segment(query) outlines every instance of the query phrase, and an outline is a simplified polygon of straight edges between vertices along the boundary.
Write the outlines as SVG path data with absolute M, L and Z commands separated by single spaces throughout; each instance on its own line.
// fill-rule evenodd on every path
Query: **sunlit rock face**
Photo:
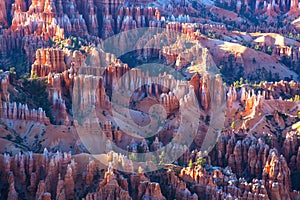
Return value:
M 23 155 L 19 154 L 13 157 L 5 154 L 1 158 L 3 175 L 1 177 L 2 183 L 8 183 L 9 187 L 8 191 L 1 194 L 8 199 L 17 199 L 20 191 L 28 198 L 35 198 L 56 196 L 59 199 L 67 199 L 76 198 L 75 195 L 89 199 L 93 199 L 96 197 L 122 197 L 126 199 L 140 199 L 145 198 L 166 199 L 169 197 L 188 199 L 209 198 L 216 197 L 225 198 L 230 197 L 250 199 L 258 197 L 265 199 L 279 199 L 284 195 L 287 199 L 299 196 L 296 192 L 288 192 L 290 187 L 289 170 L 283 157 L 278 157 L 275 149 L 265 150 L 269 155 L 263 158 L 262 163 L 265 162 L 263 173 L 257 172 L 264 175 L 262 179 L 255 179 L 251 182 L 247 182 L 245 179 L 237 178 L 229 168 L 224 169 L 216 167 L 208 170 L 199 166 L 194 168 L 187 167 L 180 170 L 179 174 L 175 175 L 174 169 L 152 173 L 152 176 L 159 182 L 152 182 L 145 175 L 141 169 L 139 173 L 130 175 L 122 174 L 113 170 L 112 165 L 104 170 L 100 172 L 103 167 L 91 157 L 85 154 L 73 156 L 67 153 L 50 153 L 46 150 L 41 154 L 37 154 L 27 153 Z M 82 190 L 82 182 L 85 186 L 83 188 L 87 189 L 91 186 L 95 186 L 96 191 L 85 194 L 80 193 L 80 187 Z M 192 185 L 187 188 L 185 181 Z M 237 143 L 236 148 L 242 144 Z M 224 189 L 216 189 L 221 186 Z
M 7 3 L 6 1 L 2 1 L 0 5 L 1 10 L 0 17 L 0 22 L 1 28 L 6 26 L 8 25 L 7 18 Z
M 198 166 L 194 168 L 187 167 L 181 169 L 180 174 L 170 169 L 155 172 L 147 177 L 142 171 L 138 174 L 123 173 L 104 166 L 85 154 L 73 155 L 66 153 L 49 153 L 46 149 L 43 154 L 20 153 L 12 157 L 6 154 L 2 158 L 4 175 L 0 178 L 9 185 L 9 190 L 4 194 L 5 198 L 13 199 L 18 197 L 21 191 L 29 198 L 50 198 L 73 199 L 78 196 L 88 199 L 100 198 L 118 198 L 135 199 L 150 198 L 161 199 L 176 198 L 189 199 L 206 198 L 211 199 L 232 197 L 250 199 L 259 197 L 263 199 L 279 199 L 283 196 L 288 199 L 299 198 L 299 193 L 293 190 L 293 182 L 290 174 L 298 170 L 297 166 L 299 154 L 299 147 L 296 141 L 295 132 L 291 131 L 286 132 L 282 143 L 278 143 L 275 135 L 270 136 L 261 131 L 258 126 L 253 130 L 260 131 L 254 135 L 243 130 L 243 124 L 238 124 L 242 130 L 231 130 L 223 132 L 219 136 L 213 149 L 205 158 L 207 163 L 217 167 L 205 168 Z M 296 106 L 297 102 L 284 102 L 279 94 L 283 91 L 292 96 L 298 94 L 298 84 L 294 82 L 262 83 L 258 92 L 244 86 L 240 88 L 223 86 L 220 76 L 213 77 L 194 75 L 189 82 L 182 83 L 164 76 L 154 78 L 137 70 L 130 71 L 127 65 L 123 64 L 120 60 L 108 59 L 115 64 L 103 69 L 95 69 L 91 66 L 83 66 L 82 70 L 77 70 L 83 74 L 77 74 L 73 66 L 62 73 L 52 71 L 47 77 L 47 91 L 56 119 L 64 126 L 71 127 L 65 134 L 76 134 L 71 125 L 72 117 L 67 111 L 64 94 L 73 94 L 72 104 L 77 105 L 73 115 L 82 115 L 91 108 L 106 109 L 110 107 L 110 101 L 106 92 L 105 88 L 112 88 L 117 85 L 116 80 L 129 72 L 131 79 L 122 79 L 121 87 L 125 90 L 137 87 L 139 81 L 146 83 L 154 82 L 160 85 L 167 81 L 167 89 L 153 85 L 137 89 L 133 95 L 132 101 L 143 99 L 131 109 L 143 110 L 146 97 L 153 99 L 165 108 L 167 115 L 177 112 L 179 107 L 188 107 L 194 102 L 198 103 L 204 114 L 208 113 L 216 106 L 221 106 L 225 100 L 228 121 L 232 120 L 229 111 L 238 105 L 243 108 L 234 118 L 240 116 L 259 116 L 260 111 L 273 115 L 271 122 L 283 128 L 285 123 L 279 113 Z M 50 124 L 42 110 L 37 112 L 29 110 L 26 105 L 9 103 L 9 88 L 13 86 L 9 79 L 9 73 L 3 73 L 1 81 L 2 111 L 2 118 L 10 120 L 28 121 L 43 124 Z M 156 139 L 151 143 L 128 137 L 122 130 L 115 130 L 111 121 L 105 121 L 103 128 L 104 132 L 109 140 L 133 152 L 146 152 L 150 150 L 154 150 L 167 143 L 170 130 L 162 130 Z M 193 152 L 185 153 L 179 160 L 187 164 L 191 160 L 196 161 L 200 154 Z M 113 161 L 112 166 L 123 165 L 130 167 L 126 158 L 121 156 Z M 200 147 L 203 140 L 200 136 L 195 138 L 195 145 Z M 83 152 L 79 140 L 75 137 L 77 147 L 79 152 Z M 103 76 L 92 76 L 93 69 L 97 73 L 103 72 Z M 244 179 L 245 174 L 253 180 Z M 182 98 L 174 99 L 174 94 Z M 200 135 L 206 129 L 202 127 Z M 273 107 L 266 107 L 269 102 Z M 289 109 L 291 113 L 298 110 Z M 89 192 L 83 194 L 82 189 Z M 282 155 L 276 150 L 281 149 Z M 87 189 L 94 186 L 95 190 Z M 102 173 L 103 168 L 108 171 Z M 190 187 L 185 183 L 189 181 Z M 251 124 L 251 120 L 246 123 Z
M 237 12 L 238 14 L 241 10 L 241 7 L 244 7 L 243 10 L 248 13 L 253 12 L 257 14 L 264 15 L 268 17 L 275 17 L 279 15 L 278 12 L 279 11 L 291 14 L 300 12 L 298 7 L 298 2 L 297 2 L 293 0 L 281 1 L 274 1 L 268 2 L 256 0 L 244 1 L 238 1 L 234 0 L 236 1 L 219 1 L 225 5 L 226 4 L 229 6 L 233 6 Z
M 39 77 L 43 77 L 47 76 L 50 72 L 60 73 L 66 70 L 66 65 L 64 62 L 64 52 L 60 50 L 50 49 L 38 49 L 36 52 L 36 59 L 31 68 L 31 74 L 37 75 Z
M 12 4 L 7 1 L 2 1 L 0 5 L 1 10 L 0 17 L 0 23 L 1 27 L 9 28 L 1 32 L 1 53 L 5 55 L 16 49 L 21 49 L 26 51 L 26 56 L 31 60 L 35 51 L 41 47 L 48 46 L 48 40 L 60 39 L 70 35 L 85 37 L 90 36 L 100 36 L 105 39 L 119 32 L 147 26 L 154 27 L 161 27 L 164 22 L 160 20 L 160 12 L 156 9 L 149 7 L 142 8 L 140 7 L 128 7 L 124 6 L 124 2 L 86 1 L 70 1 L 64 2 L 60 0 L 50 0 L 38 2 L 39 1 L 21 1 L 17 1 Z M 26 42 L 31 45 L 26 46 Z
M 298 81 L 300 61 L 299 24 L 299 4 L 297 0 L 269 1 L 254 0 L 188 1 L 57 0 L 0 0 L 0 69 L 0 126 L 0 199 L 90 199 L 153 199 L 157 200 L 176 199 L 190 200 L 205 199 L 279 199 L 295 200 L 300 199 L 300 182 L 299 104 L 300 86 Z M 105 48 L 106 42 L 118 34 L 123 36 L 112 45 L 126 55 L 120 55 Z M 153 37 L 136 37 L 138 28 L 151 28 L 156 31 Z M 153 63 L 147 70 L 140 69 L 139 65 Z M 140 154 L 146 155 L 143 161 L 138 160 Z M 190 139 L 189 145 L 179 143 Z M 169 154 L 177 158 L 170 162 Z

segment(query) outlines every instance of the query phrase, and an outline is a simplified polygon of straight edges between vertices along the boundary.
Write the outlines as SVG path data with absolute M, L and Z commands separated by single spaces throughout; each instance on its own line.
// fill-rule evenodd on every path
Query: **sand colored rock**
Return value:
M 0 81 L 1 89 L 1 99 L 7 101 L 9 101 L 9 97 L 8 88 L 10 86 L 9 77 L 10 74 L 8 73 L 3 73 L 2 72 Z
M 49 118 L 46 116 L 45 111 L 41 108 L 40 108 L 37 110 L 28 108 L 27 104 L 23 105 L 21 103 L 17 104 L 16 102 L 11 103 L 5 102 L 1 102 L 2 106 L 2 111 L 0 116 L 5 119 L 21 120 L 28 121 L 33 121 L 35 122 L 49 124 L 50 122 Z
M 285 158 L 281 155 L 280 157 L 278 154 L 275 149 L 271 149 L 265 166 L 263 172 L 263 178 L 267 183 L 267 188 L 270 190 L 272 199 L 277 199 L 284 198 L 289 199 L 290 197 L 289 191 L 291 182 L 290 177 L 290 171 L 288 167 Z
M 12 2 L 4 0 L 0 2 L 0 48 L 1 66 L 10 67 L 16 55 L 25 56 L 26 64 L 17 62 L 18 66 L 24 65 L 24 72 L 31 72 L 31 78 L 39 77 L 48 78 L 47 93 L 55 125 L 50 125 L 49 119 L 41 108 L 31 109 L 31 102 L 25 104 L 17 101 L 22 82 L 18 82 L 8 73 L 0 73 L 0 115 L 2 119 L 0 145 L 4 152 L 23 150 L 21 154 L 0 156 L 0 182 L 7 186 L 9 190 L 0 189 L 8 199 L 56 199 L 172 199 L 194 200 L 201 199 L 299 199 L 299 191 L 293 190 L 291 174 L 299 172 L 300 150 L 296 132 L 289 127 L 298 113 L 299 103 L 288 100 L 299 95 L 300 83 L 293 81 L 263 82 L 255 86 L 244 84 L 240 87 L 224 87 L 220 75 L 210 76 L 203 74 L 201 69 L 217 74 L 211 69 L 217 66 L 235 75 L 239 73 L 245 78 L 262 80 L 263 74 L 256 73 L 261 67 L 276 73 L 282 78 L 298 78 L 292 70 L 298 71 L 300 46 L 296 41 L 297 29 L 290 21 L 299 13 L 299 4 L 296 0 L 271 1 L 249 0 L 229 0 L 216 2 L 160 1 L 84 0 L 16 0 Z M 190 149 L 177 160 L 182 166 L 174 165 L 179 171 L 164 169 L 149 173 L 131 173 L 136 166 L 126 156 L 112 152 L 102 158 L 112 162 L 108 169 L 86 154 L 72 155 L 89 151 L 77 137 L 81 117 L 94 112 L 97 119 L 85 123 L 97 122 L 102 129 L 107 139 L 107 150 L 116 144 L 131 152 L 143 152 L 156 151 L 169 142 L 171 137 L 177 134 L 180 118 L 176 118 L 183 111 L 190 109 L 196 103 L 202 111 L 196 115 L 198 131 Z M 154 58 L 165 64 L 174 64 L 175 69 L 180 70 L 190 81 L 180 82 L 165 74 L 152 77 L 146 72 L 131 68 L 131 63 L 124 63 L 119 58 L 94 47 L 115 34 L 144 27 L 164 27 L 168 31 L 147 42 L 152 48 L 142 47 L 143 41 L 137 41 L 137 61 L 150 61 Z M 141 113 L 146 115 L 152 105 L 158 104 L 166 112 L 166 123 L 151 140 L 129 137 L 125 130 L 117 126 L 110 110 L 113 98 L 125 103 L 126 98 L 112 96 L 114 91 L 130 92 L 131 104 L 132 116 L 134 123 L 147 122 L 146 117 L 141 120 Z M 196 161 L 200 154 L 199 150 L 210 127 L 216 124 L 221 124 L 216 143 L 209 154 L 205 154 L 206 167 L 181 167 L 188 164 L 189 160 Z M 42 134 L 36 126 L 46 127 L 45 141 L 38 141 L 44 146 L 48 145 L 52 152 L 45 150 L 43 154 L 28 152 L 38 150 L 32 147 L 31 138 Z M 161 49 L 155 49 L 165 38 L 171 41 L 173 32 L 182 33 L 193 47 L 183 49 L 181 40 L 175 40 L 174 44 L 165 46 Z M 166 155 L 175 155 L 189 149 L 182 145 L 166 147 Z M 226 112 L 217 114 L 227 119 L 216 119 L 211 113 L 225 104 Z M 132 42 L 129 36 L 116 45 L 124 51 Z M 72 47 L 70 35 L 87 46 Z M 14 139 L 19 135 L 25 141 L 19 145 Z M 70 153 L 53 152 L 61 148 L 68 149 Z M 51 143 L 47 140 L 58 135 L 62 137 Z M 19 129 L 14 132 L 11 127 L 21 124 Z M 256 19 L 254 24 L 246 15 Z M 61 41 L 67 42 L 67 46 L 59 45 Z M 70 137 L 73 142 L 63 142 Z M 162 163 L 168 163 L 167 158 L 163 158 Z M 154 167 L 149 160 L 147 167 Z M 114 167 L 128 172 L 116 171 Z M 186 138 L 184 133 L 178 140 Z M 254 50 L 258 44 L 260 51 Z M 13 132 L 13 139 L 8 139 Z
M 1 10 L 0 15 L 0 25 L 3 26 L 7 26 L 7 6 L 6 1 L 1 1 L 0 6 L 1 9 L 0 10 Z
M 66 70 L 66 65 L 64 61 L 64 55 L 63 51 L 56 49 L 38 49 L 36 52 L 36 59 L 33 65 L 32 66 L 31 72 L 31 76 L 45 77 L 46 76 L 50 73 L 54 72 L 58 73 L 62 72 Z
M 13 173 L 9 173 L 9 181 L 8 179 L 9 184 L 9 188 L 8 199 L 11 200 L 17 200 L 18 198 L 18 194 L 15 189 L 14 182 L 14 177 Z
M 130 200 L 131 198 L 129 195 L 128 191 L 124 190 L 118 183 L 117 179 L 114 174 L 112 170 L 112 169 L 109 168 L 107 172 L 105 172 L 104 179 L 103 181 L 99 183 L 99 186 L 96 193 L 91 193 L 87 194 L 87 199 L 93 199 L 93 196 L 97 196 L 101 199 L 112 199 L 121 198 L 126 200 Z

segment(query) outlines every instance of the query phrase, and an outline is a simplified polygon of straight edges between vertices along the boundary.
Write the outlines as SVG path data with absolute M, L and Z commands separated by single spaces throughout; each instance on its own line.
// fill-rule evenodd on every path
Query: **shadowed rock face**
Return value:
M 8 187 L 8 191 L 2 192 L 2 197 L 10 199 L 17 199 L 22 192 L 22 198 L 29 199 L 36 198 L 55 197 L 58 199 L 77 199 L 84 197 L 87 199 L 107 199 L 111 198 L 140 199 L 146 198 L 163 199 L 175 198 L 186 199 L 191 199 L 206 198 L 210 199 L 227 198 L 231 197 L 235 198 L 252 199 L 258 198 L 267 199 L 279 199 L 283 196 L 287 199 L 298 199 L 300 194 L 296 191 L 291 191 L 290 170 L 284 157 L 279 155 L 275 149 L 268 150 L 269 146 L 261 141 L 257 143 L 253 138 L 247 137 L 238 141 L 233 149 L 234 153 L 229 155 L 229 157 L 233 156 L 233 161 L 229 158 L 228 165 L 232 168 L 210 167 L 203 168 L 200 166 L 183 168 L 178 170 L 174 168 L 145 174 L 142 170 L 135 174 L 126 174 L 115 171 L 111 166 L 107 169 L 92 157 L 86 154 L 80 154 L 73 156 L 67 153 L 50 153 L 45 150 L 43 154 L 37 154 L 27 153 L 22 155 L 18 154 L 13 157 L 6 154 L 0 157 L 2 175 L 0 181 Z M 255 166 L 256 174 L 250 175 L 255 178 L 250 181 L 240 177 L 233 173 L 238 171 L 239 165 L 245 166 L 245 170 L 251 171 L 253 160 L 256 162 Z M 239 158 L 235 152 L 237 148 L 241 148 L 242 153 L 250 157 L 244 161 L 243 155 Z M 233 132 L 223 136 L 224 137 L 231 136 L 231 141 L 234 137 Z M 263 170 L 259 170 L 259 165 L 264 165 Z M 255 153 L 255 148 L 262 149 Z M 230 142 L 225 140 L 228 148 Z M 264 151 L 262 155 L 258 155 L 260 151 Z M 151 183 L 151 179 L 156 181 Z M 220 146 L 220 140 L 217 145 Z
M 112 164 L 108 169 L 96 159 L 87 154 L 81 154 L 85 151 L 71 124 L 72 116 L 63 109 L 55 108 L 61 119 L 65 116 L 66 124 L 46 131 L 47 140 L 51 141 L 51 135 L 67 126 L 67 130 L 64 137 L 71 137 L 76 143 L 66 141 L 48 146 L 42 141 L 43 147 L 58 148 L 62 144 L 66 145 L 73 144 L 76 151 L 72 150 L 75 155 L 68 153 L 51 153 L 45 150 L 43 154 L 21 153 L 14 156 L 6 154 L 0 157 L 1 167 L 1 190 L 6 192 L 0 193 L 6 198 L 12 199 L 21 198 L 29 199 L 38 198 L 77 199 L 81 198 L 92 199 L 114 199 L 118 198 L 133 199 L 151 198 L 156 199 L 213 199 L 236 198 L 253 199 L 257 198 L 266 199 L 295 199 L 299 198 L 299 193 L 295 189 L 295 181 L 291 175 L 299 172 L 299 145 L 297 139 L 297 131 L 291 129 L 288 124 L 292 124 L 297 111 L 298 102 L 284 100 L 278 94 L 283 90 L 292 97 L 298 93 L 298 84 L 294 82 L 281 82 L 273 84 L 265 83 L 257 88 L 245 85 L 240 88 L 232 87 L 227 87 L 223 89 L 226 94 L 226 105 L 225 130 L 219 135 L 215 146 L 210 153 L 204 155 L 196 149 L 186 152 L 179 160 L 186 164 L 191 160 L 195 162 L 203 156 L 206 161 L 206 167 L 197 166 L 168 168 L 145 174 L 142 169 L 137 173 L 125 173 L 113 170 L 112 166 L 120 165 L 130 167 L 125 157 L 112 159 Z M 110 100 L 106 97 L 105 88 L 106 77 L 110 77 L 113 83 L 118 73 L 111 68 L 104 77 L 72 74 L 70 71 L 60 74 L 48 76 L 49 98 L 52 103 L 57 106 L 64 93 L 79 93 L 79 99 L 72 99 L 72 103 L 80 102 L 77 112 L 84 112 L 93 102 L 97 109 L 104 109 L 109 108 Z M 143 141 L 129 137 L 122 131 L 112 127 L 113 123 L 104 118 L 103 130 L 109 140 L 121 146 L 127 146 L 127 150 L 134 152 L 143 152 L 152 151 L 167 143 L 168 134 L 172 133 L 171 129 L 162 130 L 153 142 Z M 181 85 L 181 91 L 186 91 L 189 95 L 189 84 L 191 84 L 196 98 L 204 113 L 211 111 L 212 101 L 206 98 L 222 99 L 223 95 L 219 96 L 222 84 L 218 84 L 218 78 L 200 77 L 196 74 L 186 86 Z M 28 118 L 26 113 L 22 119 L 22 106 L 14 111 L 16 103 L 10 104 L 3 100 L 2 105 L 4 123 L 9 123 L 10 119 L 18 123 L 26 121 L 42 124 L 46 123 L 34 118 Z M 9 90 L 13 86 L 8 77 L 10 73 L 5 73 L 1 81 L 2 97 L 8 96 Z M 144 89 L 136 93 L 144 93 L 150 97 L 155 94 L 154 90 Z M 271 133 L 266 133 L 260 125 L 266 122 Z M 181 100 L 180 106 L 188 106 L 191 102 L 187 99 Z M 163 100 L 164 107 L 173 106 L 171 101 Z M 195 145 L 201 147 L 201 138 L 195 137 Z M 23 146 L 18 146 L 25 149 L 28 139 L 24 138 Z M 147 82 L 153 78 L 146 75 L 142 77 Z M 210 91 L 212 84 L 220 89 Z M 229 124 L 232 120 L 237 122 L 235 127 Z M 206 129 L 200 126 L 200 134 Z M 104 154 L 102 160 L 111 156 Z M 282 134 L 275 132 L 279 127 Z M 237 114 L 231 115 L 232 109 L 235 114 L 237 109 Z M 281 115 L 286 111 L 287 117 Z M 98 92 L 90 93 L 91 89 Z M 135 84 L 134 78 L 130 83 Z M 7 104 L 13 106 L 5 108 Z M 250 129 L 244 130 L 248 125 Z M 179 90 L 175 86 L 174 91 Z
M 237 199 L 295 200 L 300 199 L 300 145 L 299 138 L 300 102 L 300 85 L 298 81 L 300 63 L 299 22 L 299 4 L 297 0 L 269 1 L 250 0 L 204 1 L 189 1 L 59 0 L 0 0 L 0 68 L 0 122 L 0 199 L 57 199 L 61 200 L 74 199 L 100 200 L 127 199 L 139 200 L 148 199 L 158 200 Z M 163 32 L 157 31 L 153 38 L 138 38 L 134 30 L 145 27 L 162 28 Z M 119 32 L 123 35 L 114 44 L 124 55 L 107 51 L 105 43 Z M 138 65 L 155 62 L 148 71 L 143 71 Z M 147 162 L 139 162 L 136 155 L 152 153 L 145 158 Z M 188 127 L 196 128 L 192 139 Z M 177 158 L 172 164 L 168 163 L 170 155 Z M 146 137 L 146 126 L 152 135 Z M 189 146 L 179 142 L 190 140 Z M 121 152 L 112 152 L 117 147 Z M 160 119 L 153 118 L 156 113 Z M 169 143 L 175 137 L 175 143 Z

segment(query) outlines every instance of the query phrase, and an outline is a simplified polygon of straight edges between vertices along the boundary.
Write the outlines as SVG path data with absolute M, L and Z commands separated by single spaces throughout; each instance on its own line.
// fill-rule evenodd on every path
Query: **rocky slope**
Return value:
M 298 2 L 293 0 L 277 1 L 242 1 L 238 0 L 216 1 L 177 1 L 45 0 L 1 0 L 0 6 L 0 117 L 0 199 L 152 199 L 158 200 L 173 199 L 195 200 L 200 199 L 300 199 L 300 153 L 299 126 L 300 114 L 299 53 L 300 43 L 297 22 L 300 13 Z M 140 31 L 147 27 L 153 28 L 148 32 Z

